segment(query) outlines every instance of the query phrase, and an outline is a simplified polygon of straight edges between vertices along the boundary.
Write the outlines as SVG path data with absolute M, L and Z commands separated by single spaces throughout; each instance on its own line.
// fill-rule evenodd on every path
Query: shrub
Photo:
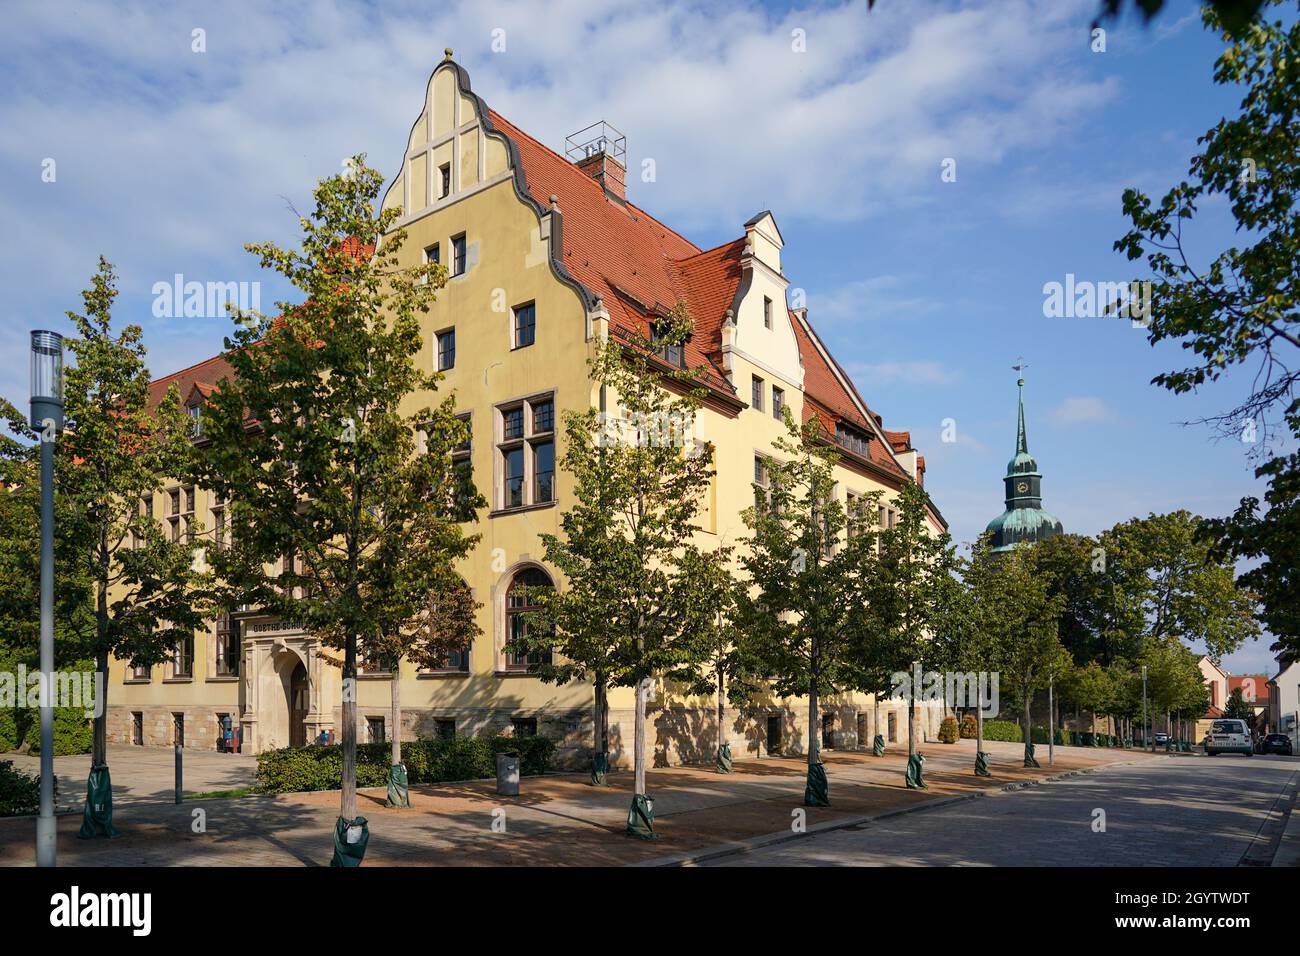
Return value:
M 0 761 L 0 816 L 8 816 L 35 813 L 39 808 L 39 780 L 13 768 L 12 761 Z
M 998 720 L 984 720 L 983 725 L 984 739 L 993 741 L 1016 742 L 1023 742 L 1023 734 L 1020 724 L 1014 721 Z
M 549 737 L 530 737 L 462 737 L 417 740 L 402 743 L 402 760 L 407 768 L 409 783 L 431 783 L 494 777 L 496 773 L 495 754 L 514 750 L 519 753 L 521 775 L 537 775 L 551 769 L 556 744 Z M 342 784 L 342 747 L 336 745 L 280 749 L 258 755 L 257 779 L 259 792 L 272 793 L 338 789 Z M 387 784 L 391 757 L 391 744 L 358 744 L 357 751 L 357 787 L 377 787 Z
M 960 733 L 957 721 L 954 717 L 949 716 L 943 719 L 939 730 L 939 739 L 942 743 L 949 744 L 955 744 L 960 737 Z
M 84 709 L 75 707 L 61 707 L 54 710 L 54 756 L 64 756 L 90 753 L 93 745 L 93 724 L 86 718 Z M 26 735 L 30 745 L 29 752 L 34 755 L 40 755 L 39 712 L 33 712 L 34 716 L 33 722 Z
M 1047 728 L 1035 726 L 1031 728 L 1031 739 L 1033 743 L 1045 745 L 1049 743 L 1049 733 Z
M 960 729 L 960 736 L 964 739 L 974 739 L 977 735 L 977 720 L 974 715 L 968 714 L 962 718 Z
M 22 744 L 32 721 L 32 712 L 25 708 L 2 708 L 0 712 L 0 753 L 18 750 Z

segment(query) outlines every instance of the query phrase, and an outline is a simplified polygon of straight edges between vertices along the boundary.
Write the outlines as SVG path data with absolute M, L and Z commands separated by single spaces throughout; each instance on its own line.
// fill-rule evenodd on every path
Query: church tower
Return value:
M 988 525 L 987 530 L 993 533 L 992 548 L 993 552 L 1004 552 L 1022 543 L 1031 543 L 1064 533 L 1060 520 L 1042 509 L 1041 477 L 1036 460 L 1028 453 L 1023 394 L 1025 382 L 1022 376 L 1018 380 L 1019 400 L 1017 440 L 1015 454 L 1008 464 L 1005 477 L 1005 511 Z M 1012 368 L 1021 373 L 1026 366 L 1022 363 Z

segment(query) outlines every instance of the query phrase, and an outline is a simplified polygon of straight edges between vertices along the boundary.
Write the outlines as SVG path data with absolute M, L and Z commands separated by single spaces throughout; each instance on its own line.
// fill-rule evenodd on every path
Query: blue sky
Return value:
M 1002 508 L 1001 476 L 1014 445 L 1015 357 L 1026 357 L 1029 443 L 1043 470 L 1045 505 L 1072 531 L 1092 533 L 1131 516 L 1183 508 L 1208 516 L 1228 513 L 1243 494 L 1260 494 L 1246 446 L 1183 423 L 1233 406 L 1246 392 L 1239 374 L 1197 395 L 1173 397 L 1148 382 L 1181 360 L 1176 346 L 1153 349 L 1128 321 L 1043 317 L 1043 284 L 1067 277 L 1112 282 L 1134 274 L 1110 246 L 1124 231 L 1119 195 L 1130 184 L 1158 193 L 1184 176 L 1197 136 L 1235 108 L 1240 95 L 1210 82 L 1218 41 L 1203 30 L 1193 3 L 1174 0 L 1149 28 L 1129 18 L 1107 26 L 1106 52 L 1092 52 L 1089 31 L 1097 0 L 881 1 L 869 15 L 864 2 L 807 4 L 586 2 L 522 3 L 221 5 L 79 4 L 48 2 L 8 4 L 1 50 L 0 212 L 4 220 L 0 350 L 23 357 L 30 327 L 65 328 L 101 252 L 119 266 L 122 294 L 116 316 L 143 324 L 157 374 L 175 370 L 216 353 L 227 328 L 225 319 L 154 319 L 151 286 L 178 273 L 200 281 L 262 281 L 262 307 L 287 292 L 241 249 L 247 241 L 292 242 L 313 183 L 360 150 L 379 168 L 393 173 L 429 73 L 450 45 L 487 103 L 557 150 L 568 133 L 604 118 L 628 135 L 629 197 L 706 247 L 737 237 L 751 214 L 771 208 L 785 236 L 784 271 L 806 296 L 812 322 L 891 428 L 907 428 L 929 462 L 928 487 L 960 540 L 971 540 Z M 1197 222 L 1194 249 L 1214 252 L 1234 237 L 1222 205 L 1208 204 Z M 1227 660 L 1234 672 L 1273 670 L 1265 638 Z M 21 404 L 27 389 L 25 360 L 0 365 L 0 393 Z M 643 158 L 655 159 L 655 182 L 637 178 Z M 956 421 L 957 442 L 939 440 L 947 418 Z M 956 160 L 956 181 L 941 180 L 943 160 Z M 43 160 L 55 159 L 56 181 L 42 182 Z M 203 29 L 206 51 L 194 53 L 193 30 Z

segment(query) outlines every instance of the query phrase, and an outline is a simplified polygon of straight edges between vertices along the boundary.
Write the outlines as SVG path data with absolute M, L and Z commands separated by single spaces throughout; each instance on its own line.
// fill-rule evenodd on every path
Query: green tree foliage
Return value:
M 473 544 L 456 525 L 461 504 L 477 502 L 462 475 L 450 467 L 450 448 L 465 437 L 450 397 L 434 407 L 419 404 L 435 390 L 439 376 L 419 369 L 420 317 L 432 303 L 446 272 L 434 262 L 404 270 L 398 261 L 406 233 L 392 229 L 401 211 L 375 209 L 384 178 L 357 155 L 346 172 L 321 181 L 314 191 L 314 210 L 300 219 L 303 237 L 297 250 L 266 243 L 247 246 L 263 265 L 281 274 L 303 293 L 302 303 L 279 302 L 276 320 L 236 314 L 236 332 L 225 342 L 233 376 L 223 381 L 204 409 L 205 444 L 192 472 L 196 481 L 229 501 L 230 545 L 211 554 L 214 568 L 246 602 L 301 624 L 327 646 L 342 650 L 343 779 L 341 817 L 356 818 L 356 676 L 359 644 L 379 657 L 392 652 L 393 637 L 428 627 L 451 564 Z
M 636 690 L 634 741 L 635 797 L 645 797 L 645 712 L 649 680 L 658 675 L 677 672 L 697 660 L 700 624 L 715 619 L 718 606 L 701 606 L 713 592 L 699 576 L 705 564 L 692 543 L 712 472 L 712 448 L 689 440 L 700 399 L 692 370 L 675 369 L 656 356 L 655 348 L 683 342 L 690 329 L 690 319 L 680 306 L 659 320 L 654 343 L 640 338 L 625 342 L 613 337 L 597 344 L 588 366 L 601 394 L 601 406 L 564 413 L 565 446 L 560 465 L 574 480 L 573 502 L 562 515 L 560 535 L 542 535 L 546 560 L 563 574 L 565 586 L 538 596 L 541 609 L 533 613 L 525 634 L 512 641 L 515 652 L 554 646 L 561 656 L 535 669 L 544 681 L 590 680 L 596 687 L 597 751 L 606 748 L 604 687 L 631 686 Z
M 1206 25 L 1224 33 L 1225 48 L 1214 66 L 1215 83 L 1245 88 L 1238 114 L 1220 121 L 1197 140 L 1202 149 L 1192 157 L 1188 176 L 1156 202 L 1137 189 L 1125 190 L 1123 204 L 1133 228 L 1114 245 L 1132 260 L 1143 258 L 1154 276 L 1150 342 L 1175 341 L 1194 357 L 1186 367 L 1158 375 L 1153 382 L 1179 394 L 1217 381 L 1235 366 L 1253 366 L 1252 391 L 1235 408 L 1211 419 L 1226 434 L 1253 444 L 1252 451 L 1265 459 L 1255 473 L 1269 482 L 1261 514 L 1259 498 L 1246 497 L 1234 515 L 1208 523 L 1205 529 L 1226 555 L 1257 561 L 1241 580 L 1263 600 L 1264 620 L 1278 640 L 1274 650 L 1300 649 L 1300 591 L 1295 578 L 1300 537 L 1300 453 L 1279 451 L 1269 438 L 1278 425 L 1294 439 L 1300 435 L 1300 397 L 1297 393 L 1300 316 L 1296 309 L 1300 259 L 1300 207 L 1295 200 L 1300 181 L 1300 20 L 1232 19 L 1225 3 L 1206 9 Z M 1191 227 L 1200 206 L 1225 199 L 1243 239 L 1204 262 L 1189 252 Z
M 874 527 L 875 497 L 864 498 L 854 519 L 854 534 L 846 534 L 850 517 L 845 503 L 835 497 L 834 467 L 837 457 L 814 417 L 800 429 L 785 410 L 786 434 L 775 442 L 776 456 L 765 460 L 766 484 L 754 482 L 755 504 L 742 513 L 749 534 L 743 543 L 740 562 L 751 587 L 737 601 L 742 651 L 756 663 L 760 672 L 772 677 L 771 689 L 780 696 L 808 695 L 808 760 L 810 779 L 820 761 L 820 696 L 861 680 L 861 647 L 880 648 L 866 639 L 873 585 L 879 565 Z
M 114 268 L 102 257 L 90 288 L 83 292 L 85 314 L 68 311 L 77 333 L 67 344 L 76 362 L 65 369 L 65 430 L 56 449 L 56 526 L 64 542 L 61 564 L 56 553 L 57 580 L 66 601 L 88 601 L 92 612 L 74 615 L 61 630 L 65 656 L 91 659 L 103 679 L 101 709 L 94 725 L 93 763 L 107 764 L 106 733 L 109 657 L 150 665 L 163 662 L 201 625 L 210 595 L 209 578 L 196 559 L 195 542 L 183 535 L 174 542 L 164 535 L 158 522 L 142 513 L 141 500 L 162 490 L 164 481 L 182 476 L 193 458 L 189 424 L 174 387 L 156 405 L 151 403 L 141 328 L 133 324 L 114 331 L 111 311 L 117 294 Z
M 1224 709 L 1224 717 L 1243 719 L 1253 723 L 1255 719 L 1255 712 L 1252 706 L 1245 701 L 1242 690 L 1238 688 L 1232 691 Z
M 858 556 L 853 571 L 861 576 L 869 598 L 857 611 L 865 616 L 849 633 L 867 638 L 867 652 L 854 656 L 864 673 L 912 673 L 914 663 L 928 671 L 943 665 L 943 642 L 935 639 L 945 633 L 951 634 L 961 607 L 955 550 L 948 535 L 930 524 L 928 495 L 916 484 L 905 483 L 893 501 L 898 513 L 892 527 L 879 529 L 875 561 L 869 553 Z M 916 753 L 915 712 L 908 706 L 909 754 Z M 912 687 L 918 695 L 922 688 Z
M 1038 572 L 1035 548 L 1021 547 L 995 554 L 989 550 L 989 537 L 987 533 L 975 544 L 963 578 L 970 592 L 971 620 L 989 661 L 988 669 L 999 672 L 999 689 L 1007 707 L 1021 706 L 1025 742 L 1030 741 L 1030 705 L 1035 694 L 1069 672 L 1072 665 L 1069 654 L 1059 641 L 1060 618 L 1066 603 L 1064 595 L 1050 593 L 1050 577 Z
M 1235 583 L 1233 567 L 1216 554 L 1201 532 L 1203 520 L 1183 510 L 1161 515 L 1152 514 L 1117 524 L 1102 537 L 1108 553 L 1113 549 L 1117 556 L 1111 570 L 1130 607 L 1140 610 L 1143 638 L 1157 641 L 1173 635 L 1187 642 L 1202 642 L 1213 660 L 1230 653 L 1260 633 L 1254 596 Z

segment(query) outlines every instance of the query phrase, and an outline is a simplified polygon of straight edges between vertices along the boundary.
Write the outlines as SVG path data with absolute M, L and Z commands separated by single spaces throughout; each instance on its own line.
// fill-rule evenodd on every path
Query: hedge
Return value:
M 1023 734 L 1020 724 L 1014 721 L 998 720 L 984 720 L 983 725 L 983 736 L 985 740 L 1012 742 L 1023 742 Z
M 63 756 L 91 753 L 93 746 L 93 723 L 85 717 L 84 708 L 65 707 L 54 709 L 54 752 L 56 756 Z M 39 715 L 37 711 L 27 733 L 30 753 L 37 756 L 40 752 L 40 738 Z
M 537 775 L 551 769 L 556 745 L 549 737 L 529 737 L 463 737 L 416 740 L 402 743 L 402 759 L 407 768 L 408 783 L 432 783 L 493 777 L 496 773 L 495 754 L 514 750 L 520 754 L 522 775 Z M 257 775 L 258 791 L 265 793 L 278 793 L 340 789 L 342 776 L 342 747 L 314 745 L 300 748 L 285 748 L 258 755 Z M 357 745 L 357 787 L 383 787 L 388 781 L 392 745 L 385 743 Z
M 0 817 L 35 813 L 39 808 L 39 780 L 13 768 L 12 761 L 0 761 Z

